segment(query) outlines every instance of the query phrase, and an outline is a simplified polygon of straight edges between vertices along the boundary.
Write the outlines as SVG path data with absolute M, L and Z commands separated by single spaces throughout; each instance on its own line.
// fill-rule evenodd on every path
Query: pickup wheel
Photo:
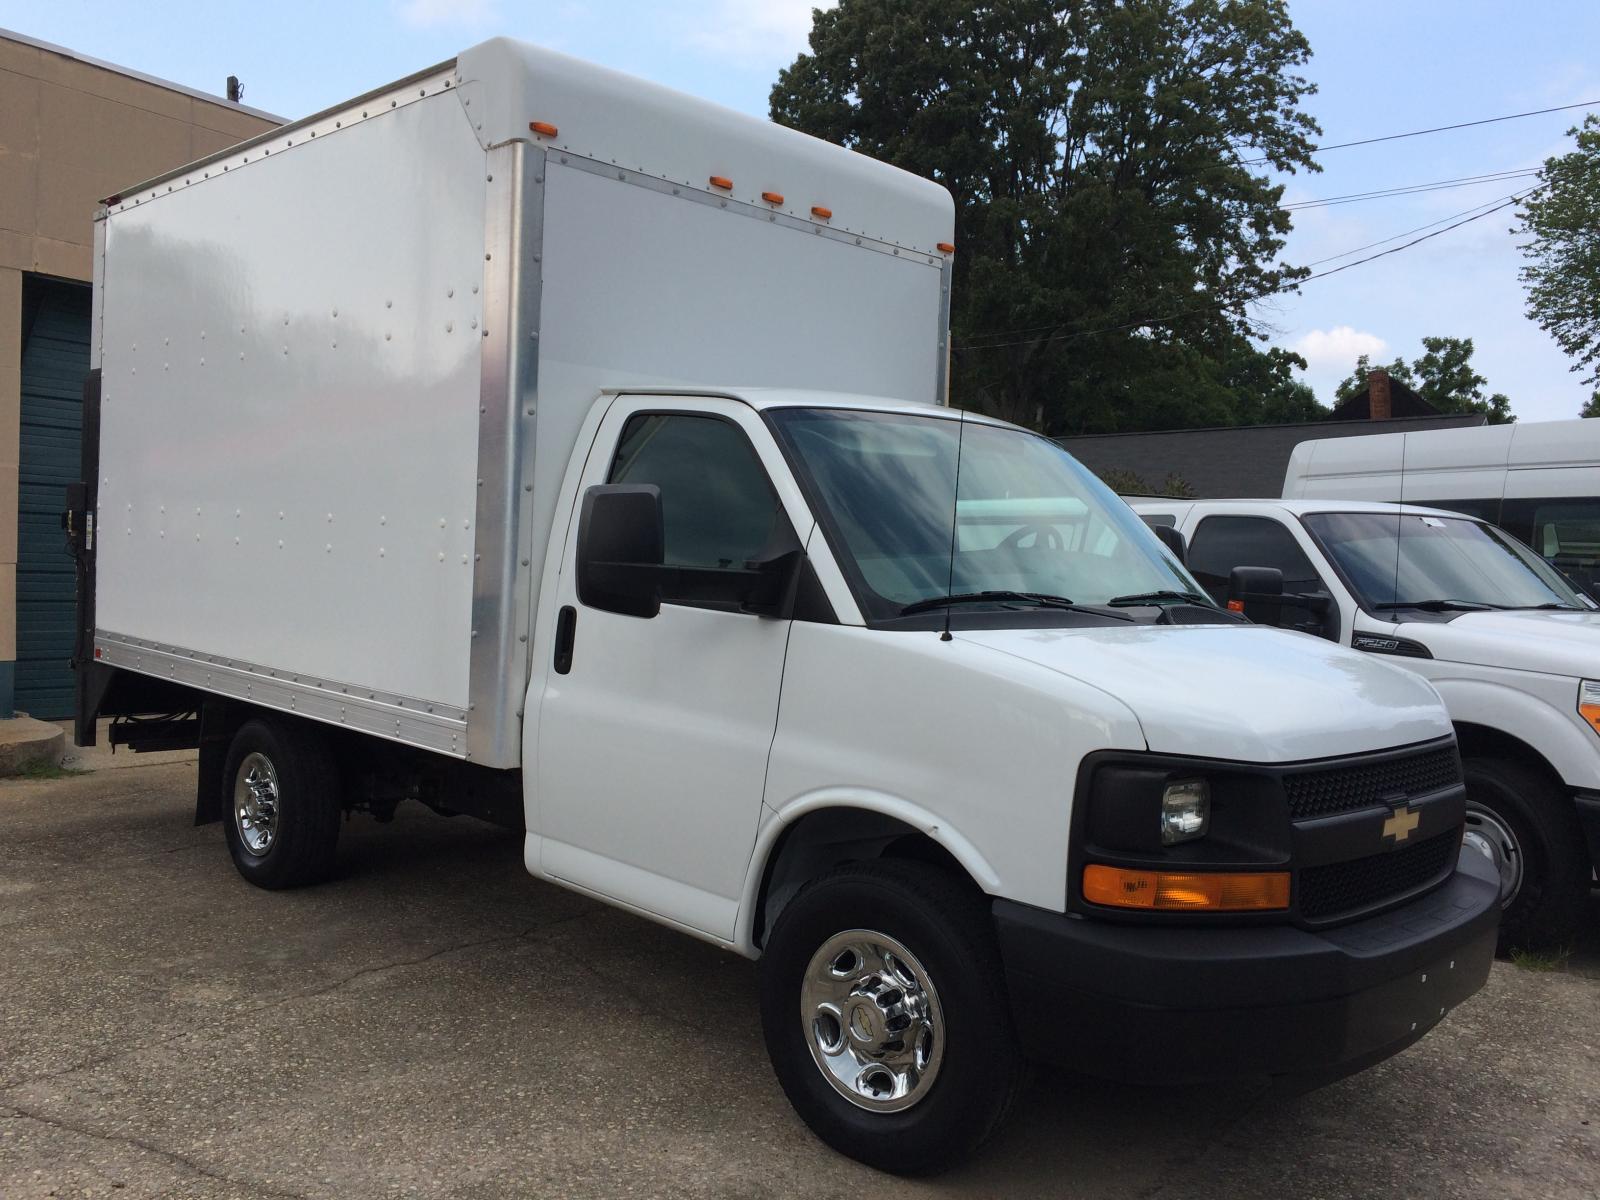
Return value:
M 1518 947 L 1546 947 L 1570 941 L 1582 926 L 1589 889 L 1590 867 L 1578 818 L 1571 799 L 1542 774 L 1511 760 L 1479 757 L 1464 761 L 1468 806 L 1465 846 L 1485 854 L 1500 873 L 1502 913 L 1499 950 L 1503 955 Z
M 882 1170 L 907 1174 L 935 1173 L 975 1150 L 994 1132 L 1009 1108 L 1021 1076 L 1021 1058 L 987 905 L 966 881 L 919 862 L 882 860 L 845 865 L 811 882 L 782 910 L 762 959 L 761 1008 L 766 1045 L 776 1074 L 793 1107 L 817 1135 L 836 1150 Z
M 323 734 L 311 726 L 255 718 L 242 725 L 231 742 L 223 775 L 224 830 L 229 852 L 238 871 L 249 882 L 265 889 L 282 889 L 320 882 L 332 872 L 341 816 L 341 794 L 338 771 Z

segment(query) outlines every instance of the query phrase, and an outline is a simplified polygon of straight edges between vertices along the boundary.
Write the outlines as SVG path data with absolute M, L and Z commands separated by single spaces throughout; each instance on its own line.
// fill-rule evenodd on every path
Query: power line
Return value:
M 1420 136 L 1570 110 L 1600 106 L 1600 99 L 1506 115 L 1394 134 L 1314 147 L 1311 152 L 1318 153 Z M 1267 156 L 1241 161 L 1241 165 L 1254 165 L 1270 161 Z
M 1405 185 L 1291 203 L 1280 206 L 1286 211 L 1290 211 L 1339 205 L 1368 200 L 1431 192 L 1537 175 L 1541 173 L 1541 168 L 1518 168 L 1503 171 L 1419 184 Z
M 1369 256 L 1268 289 L 1246 299 L 1244 303 L 1251 303 L 1311 281 L 1333 275 L 1399 252 L 1515 205 L 1541 188 L 1535 188 L 1508 198 L 1494 207 L 1435 230 L 1413 240 Z M 1074 339 L 1168 323 L 1197 310 L 1201 306 L 1192 306 L 1163 317 L 1141 319 L 1095 329 L 1068 331 L 1044 337 L 1022 338 L 1010 341 L 955 345 L 955 350 L 987 350 Z M 1029 331 L 1025 329 L 1013 329 L 982 336 L 1005 337 Z
M 1337 260 L 1423 231 L 1473 213 L 1489 205 L 1498 205 L 1505 201 L 1515 201 L 1518 197 L 1515 192 L 1468 208 L 1413 228 L 1346 251 L 1302 264 L 1307 267 L 1312 267 Z

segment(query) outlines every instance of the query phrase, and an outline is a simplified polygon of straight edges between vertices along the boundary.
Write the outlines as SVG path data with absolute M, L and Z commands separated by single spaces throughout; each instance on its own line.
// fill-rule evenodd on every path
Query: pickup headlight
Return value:
M 1168 783 L 1163 791 L 1160 813 L 1161 845 L 1170 846 L 1204 837 L 1210 825 L 1210 786 L 1203 778 Z
M 1600 733 L 1600 682 L 1586 680 L 1581 682 L 1578 700 L 1578 712 L 1596 731 Z

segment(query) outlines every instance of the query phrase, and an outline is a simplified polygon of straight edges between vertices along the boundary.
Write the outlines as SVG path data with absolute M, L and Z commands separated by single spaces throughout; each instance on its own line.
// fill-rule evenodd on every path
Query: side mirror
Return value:
M 1161 525 L 1156 525 L 1151 527 L 1158 538 L 1174 556 L 1180 564 L 1186 564 L 1187 545 L 1184 535 L 1173 526 Z
M 1280 569 L 1267 567 L 1237 566 L 1230 572 L 1227 607 L 1231 610 L 1243 612 L 1247 619 L 1260 623 L 1278 625 L 1281 614 L 1283 595 L 1283 575 Z
M 654 618 L 660 611 L 660 576 L 664 553 L 664 529 L 660 489 L 653 485 L 597 485 L 586 491 L 580 513 L 576 553 L 576 586 L 579 601 L 585 606 L 643 618 Z

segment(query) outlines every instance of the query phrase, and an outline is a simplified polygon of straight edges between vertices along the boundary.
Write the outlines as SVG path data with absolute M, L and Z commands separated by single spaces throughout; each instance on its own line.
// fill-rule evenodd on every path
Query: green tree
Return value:
M 1405 384 L 1441 413 L 1483 413 L 1490 424 L 1515 422 L 1508 397 L 1501 393 L 1485 394 L 1487 380 L 1471 366 L 1474 344 L 1472 338 L 1424 337 L 1422 343 L 1424 353 L 1409 364 L 1399 357 L 1383 368 L 1392 378 Z M 1358 358 L 1354 372 L 1336 388 L 1337 400 L 1342 401 L 1364 389 L 1372 366 L 1367 355 Z
M 1291 224 L 1266 170 L 1314 169 L 1309 138 L 1319 130 L 1300 105 L 1314 87 L 1297 73 L 1311 53 L 1280 0 L 991 0 L 842 0 L 836 9 L 815 13 L 809 51 L 781 73 L 771 95 L 773 119 L 939 181 L 955 196 L 957 253 L 952 317 L 957 401 L 1056 433 L 1236 423 L 1259 397 L 1242 396 L 1230 380 L 1263 333 L 1250 310 L 1251 299 L 1288 287 L 1306 273 L 1277 259 Z
M 1520 275 L 1528 287 L 1527 314 L 1552 336 L 1573 361 L 1571 370 L 1588 372 L 1584 381 L 1595 389 L 1582 411 L 1583 416 L 1600 416 L 1600 117 L 1591 113 L 1580 127 L 1569 131 L 1577 146 L 1572 152 L 1545 160 L 1542 187 L 1524 199 L 1519 215 L 1530 240 L 1521 247 L 1527 262 Z

